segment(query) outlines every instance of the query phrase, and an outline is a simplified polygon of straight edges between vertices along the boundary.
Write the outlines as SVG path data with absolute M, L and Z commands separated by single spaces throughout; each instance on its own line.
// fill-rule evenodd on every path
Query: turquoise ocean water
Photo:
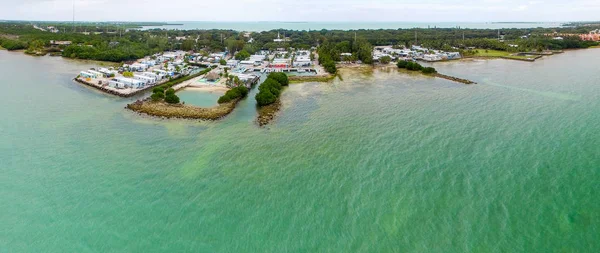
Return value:
M 90 64 L 50 57 L 30 57 L 23 54 L 0 51 L 0 199 L 0 252 L 600 252 L 600 68 L 600 48 L 568 52 L 532 63 L 506 60 L 480 60 L 434 64 L 440 72 L 477 81 L 477 85 L 465 85 L 384 68 L 369 72 L 342 71 L 343 82 L 293 84 L 282 94 L 283 108 L 276 122 L 264 129 L 255 125 L 256 110 L 254 99 L 243 100 L 229 117 L 215 122 L 160 120 L 134 114 L 124 109 L 125 104 L 138 98 L 125 99 L 109 96 L 71 81 L 73 75 Z

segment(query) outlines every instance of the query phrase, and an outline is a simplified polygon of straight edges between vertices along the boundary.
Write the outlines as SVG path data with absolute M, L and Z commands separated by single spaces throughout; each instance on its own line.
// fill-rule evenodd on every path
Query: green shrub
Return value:
M 227 103 L 234 100 L 239 99 L 246 97 L 249 91 L 248 90 L 245 86 L 241 86 L 230 89 L 224 95 L 219 98 L 218 102 L 219 104 L 223 103 Z
M 164 95 L 164 89 L 161 87 L 157 87 L 153 88 L 152 92 L 155 93 L 163 93 Z
M 268 79 L 269 78 L 276 80 L 278 82 L 283 86 L 288 86 L 289 84 L 289 80 L 288 75 L 282 72 L 273 72 L 268 75 Z
M 167 89 L 165 94 L 168 96 L 169 95 L 173 95 L 175 94 L 175 90 L 172 88 L 168 88 L 170 89 Z
M 263 106 L 271 104 L 275 102 L 277 98 L 277 97 L 270 92 L 270 90 L 266 89 L 262 90 L 255 96 L 256 101 L 259 106 Z
M 391 61 L 392 60 L 390 56 L 384 56 L 380 58 L 379 61 L 380 63 L 385 64 L 389 64 Z
M 240 87 L 236 87 L 238 90 L 239 88 L 239 90 L 242 95 L 242 97 L 246 97 L 248 95 L 249 91 L 247 87 L 243 86 L 238 86 Z
M 330 60 L 326 61 L 322 64 L 324 68 L 328 73 L 335 74 L 337 71 L 337 69 L 334 61 Z
M 164 93 L 156 92 L 158 93 L 153 93 L 151 96 L 152 101 L 159 101 L 165 98 L 165 97 Z
M 406 68 L 408 63 L 408 61 L 403 60 L 399 60 L 397 64 L 398 68 Z
M 270 91 L 275 97 L 279 97 L 282 88 L 281 84 L 274 79 L 270 78 L 268 78 L 259 86 L 259 90 L 263 90 L 266 89 Z
M 227 93 L 223 95 L 224 96 L 219 97 L 218 102 L 219 104 L 226 103 L 230 102 L 232 99 Z
M 437 73 L 436 69 L 432 67 L 426 67 L 421 70 L 423 72 L 421 73 L 428 74 L 432 74 Z
M 281 93 L 282 85 L 272 76 L 266 79 L 259 87 L 259 93 L 255 97 L 259 106 L 269 105 L 275 102 Z
M 27 44 L 23 42 L 16 40 L 12 40 L 4 38 L 0 38 L 0 46 L 10 51 L 11 50 L 19 50 L 27 48 Z
M 419 71 L 423 69 L 423 68 L 419 63 L 413 62 L 408 62 L 406 66 L 406 69 L 413 71 Z
M 169 103 L 170 104 L 176 104 L 180 102 L 180 100 L 178 96 L 174 94 L 170 94 L 165 96 L 165 102 Z

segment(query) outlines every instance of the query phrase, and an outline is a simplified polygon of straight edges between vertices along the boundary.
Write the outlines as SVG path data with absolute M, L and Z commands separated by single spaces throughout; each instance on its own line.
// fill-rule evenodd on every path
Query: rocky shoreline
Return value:
M 236 105 L 241 99 L 236 100 L 228 103 L 224 103 L 214 107 L 206 108 L 182 104 L 170 104 L 163 102 L 153 102 L 149 100 L 139 100 L 126 106 L 126 108 L 135 112 L 146 115 L 164 118 L 196 119 L 207 120 L 218 120 L 228 115 L 235 109 Z
M 265 106 L 258 108 L 258 113 L 257 122 L 260 127 L 264 126 L 272 122 L 281 108 L 281 102 L 279 98 L 275 103 Z
M 146 91 L 152 88 L 157 87 L 155 86 L 150 86 L 143 89 L 140 89 L 136 91 L 129 93 L 124 93 L 118 92 L 114 90 L 108 89 L 102 86 L 96 85 L 92 83 L 87 82 L 78 78 L 73 78 L 74 81 L 96 89 L 109 94 L 125 98 L 133 96 Z
M 452 81 L 461 83 L 466 84 L 476 84 L 476 82 L 469 80 L 455 77 L 442 74 L 439 73 L 435 73 L 433 76 L 440 78 L 446 79 Z

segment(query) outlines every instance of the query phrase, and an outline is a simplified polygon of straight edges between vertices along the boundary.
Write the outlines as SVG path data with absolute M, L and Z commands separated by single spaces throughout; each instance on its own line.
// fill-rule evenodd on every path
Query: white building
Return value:
M 87 71 L 81 71 L 79 75 L 82 77 L 87 78 L 97 78 L 97 75 L 94 74 Z
M 437 61 L 441 61 L 443 59 L 442 56 L 441 56 L 437 54 L 427 54 L 423 55 L 423 60 L 431 62 Z
M 156 79 L 154 78 L 142 75 L 135 74 L 134 77 L 134 79 L 144 82 L 145 86 L 146 85 L 154 84 L 156 81 Z
M 294 59 L 293 64 L 294 67 L 307 67 L 312 65 L 312 62 L 309 57 L 303 56 L 299 56 Z
M 108 85 L 110 86 L 108 87 L 118 88 L 123 89 L 121 88 L 125 88 L 126 85 L 125 84 L 118 81 L 112 80 L 110 80 Z
M 168 76 L 172 76 L 175 74 L 172 72 L 170 72 L 158 69 L 154 69 L 153 72 L 154 72 L 158 75 L 163 77 Z
M 156 65 L 156 61 L 154 60 L 144 60 L 139 63 L 144 64 L 148 66 L 154 66 Z
M 97 71 L 101 73 L 105 76 L 108 77 L 116 75 L 118 72 L 114 70 L 110 70 L 106 68 L 98 68 L 98 70 Z
M 450 60 L 459 59 L 462 57 L 459 52 L 447 52 L 446 54 L 448 59 Z
M 135 88 L 138 89 L 144 87 L 145 82 L 131 78 L 122 77 L 118 77 L 112 80 L 115 81 L 122 83 L 127 87 Z M 109 83 L 110 85 L 110 82 Z
M 87 70 L 87 72 L 93 74 L 97 77 L 104 77 L 104 74 L 93 70 Z
M 163 78 L 158 75 L 154 73 L 148 72 L 144 72 L 139 75 L 142 75 L 148 77 L 154 78 L 157 81 Z
M 140 72 L 147 70 L 145 69 L 148 69 L 148 65 L 139 63 L 135 63 L 128 66 L 124 65 L 130 69 L 128 70 Z
M 278 32 L 277 39 L 272 40 L 275 42 L 286 42 L 291 41 L 291 39 L 284 36 L 285 37 L 281 37 L 279 33 Z
M 235 60 L 228 60 L 226 64 L 227 67 L 234 68 L 238 66 L 240 62 L 241 61 Z

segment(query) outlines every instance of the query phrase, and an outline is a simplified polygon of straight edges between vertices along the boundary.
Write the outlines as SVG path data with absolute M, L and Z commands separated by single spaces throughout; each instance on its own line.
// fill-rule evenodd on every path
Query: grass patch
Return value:
M 487 49 L 476 49 L 477 53 L 471 56 L 472 57 L 493 58 L 511 59 L 513 60 L 532 61 L 540 57 L 537 56 L 523 55 L 513 55 L 512 53 L 505 51 Z
M 335 75 L 328 75 L 326 76 L 293 76 L 289 77 L 289 82 L 291 83 L 295 83 L 314 82 L 327 82 L 332 81 L 335 77 Z
M 510 56 L 510 53 L 505 51 L 493 50 L 487 49 L 476 49 L 477 53 L 472 56 L 479 57 L 499 57 Z

